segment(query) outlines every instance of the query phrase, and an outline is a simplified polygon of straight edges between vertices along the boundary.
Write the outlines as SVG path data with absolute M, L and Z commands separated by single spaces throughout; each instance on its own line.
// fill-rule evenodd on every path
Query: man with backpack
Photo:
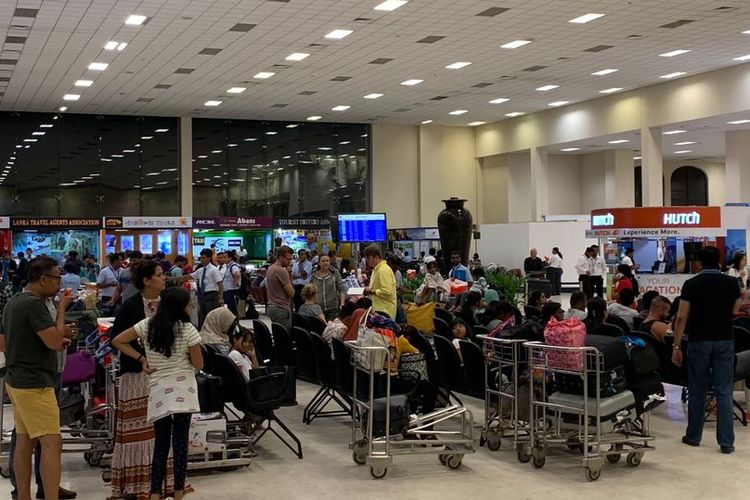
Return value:
M 237 256 L 235 251 L 228 251 L 225 255 L 225 270 L 223 279 L 224 301 L 228 308 L 238 317 L 237 299 L 239 299 L 239 291 L 241 283 L 241 279 L 242 275 L 240 266 L 237 262 Z

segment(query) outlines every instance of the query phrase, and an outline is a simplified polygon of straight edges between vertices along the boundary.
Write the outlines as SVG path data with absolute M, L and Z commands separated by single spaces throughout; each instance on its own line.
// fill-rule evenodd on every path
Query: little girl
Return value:
M 462 365 L 463 365 L 463 360 L 460 348 L 460 341 L 466 339 L 468 336 L 468 329 L 467 325 L 461 318 L 456 318 L 451 321 L 450 325 L 453 338 L 452 342 L 454 347 L 455 348 Z
M 317 302 L 317 287 L 313 284 L 309 283 L 303 287 L 301 294 L 305 301 L 300 307 L 298 311 L 300 315 L 308 317 L 316 317 L 325 324 L 327 323 L 324 312 L 321 307 Z
M 232 337 L 232 348 L 228 356 L 239 368 L 246 382 L 250 381 L 250 375 L 249 373 L 251 369 L 260 367 L 255 350 L 253 332 L 245 327 L 239 327 Z

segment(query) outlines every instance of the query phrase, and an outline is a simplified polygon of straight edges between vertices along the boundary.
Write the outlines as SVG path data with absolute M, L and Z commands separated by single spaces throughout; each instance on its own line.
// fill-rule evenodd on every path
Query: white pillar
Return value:
M 633 150 L 619 149 L 615 150 L 605 151 L 605 207 L 633 207 L 635 202 L 634 189 L 634 169 Z
M 543 221 L 543 217 L 548 214 L 549 206 L 549 190 L 547 170 L 548 164 L 548 152 L 540 148 L 531 148 L 530 153 L 531 205 L 531 221 Z
M 179 188 L 180 198 L 180 216 L 193 217 L 193 171 L 192 130 L 192 119 L 190 116 L 180 117 L 180 184 Z
M 725 162 L 726 166 L 725 183 L 725 199 L 727 203 L 738 202 L 746 202 L 750 201 L 750 131 L 744 130 L 738 131 L 730 131 L 725 133 Z
M 663 206 L 663 191 L 664 187 L 663 174 L 662 133 L 662 127 L 646 127 L 641 130 L 642 170 L 642 204 L 644 207 L 651 206 Z

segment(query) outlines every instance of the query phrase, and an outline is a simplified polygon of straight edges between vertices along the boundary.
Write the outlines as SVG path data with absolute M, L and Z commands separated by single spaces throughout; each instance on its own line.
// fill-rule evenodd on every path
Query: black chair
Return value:
M 253 320 L 253 327 L 255 342 L 255 350 L 259 361 L 267 366 L 277 366 L 273 337 L 272 334 L 264 322 L 260 320 Z
M 317 370 L 317 377 L 320 381 L 321 387 L 305 408 L 303 415 L 303 422 L 307 424 L 311 424 L 315 418 L 324 417 L 347 416 L 351 416 L 351 406 L 344 396 L 340 397 L 336 392 L 335 373 L 334 361 L 331 355 L 331 349 L 321 336 L 313 334 L 309 336 L 312 342 Z M 325 411 L 325 409 L 331 402 L 335 403 L 341 408 L 337 410 Z
M 542 317 L 541 311 L 536 308 L 531 306 L 525 305 L 523 308 L 526 319 L 532 319 L 536 321 L 541 321 Z
M 625 333 L 629 332 L 630 328 L 627 323 L 623 318 L 617 316 L 613 316 L 609 315 L 605 321 L 606 324 L 614 325 L 621 329 Z
M 310 326 L 307 317 L 295 312 L 292 316 L 293 327 L 298 327 L 310 331 Z
M 222 379 L 221 390 L 222 398 L 225 404 L 224 412 L 229 424 L 228 412 L 239 418 L 231 424 L 244 427 L 253 447 L 269 430 L 275 435 L 302 460 L 303 456 L 301 441 L 275 414 L 275 410 L 285 405 L 296 404 L 296 391 L 293 370 L 288 367 L 269 367 L 250 371 L 251 380 L 248 384 L 234 362 L 226 356 L 217 352 L 209 353 L 210 362 L 203 368 L 209 373 Z M 291 443 L 272 426 L 274 422 L 294 444 Z M 238 411 L 244 414 L 240 417 L 228 406 L 229 402 Z M 262 429 L 260 433 L 255 433 Z
M 435 329 L 435 335 L 443 337 L 448 339 L 452 339 L 452 334 L 451 329 L 449 323 L 442 319 L 438 317 L 434 317 L 433 322 Z
M 486 327 L 482 325 L 476 325 L 472 327 L 472 335 L 471 339 L 475 344 L 481 348 L 485 347 L 484 346 L 484 342 L 482 339 L 478 339 L 479 336 L 485 336 L 489 334 L 490 330 Z
M 619 337 L 624 336 L 626 332 L 621 328 L 614 324 L 608 323 L 604 323 L 598 328 L 597 328 L 594 334 L 599 335 L 613 337 Z
M 307 330 L 297 327 L 293 327 L 291 337 L 294 347 L 296 374 L 298 379 L 313 383 L 318 383 L 316 364 L 314 350 L 310 334 Z
M 641 327 L 644 321 L 644 318 L 640 316 L 637 316 L 633 318 L 633 323 L 634 325 L 633 330 L 640 330 Z
M 460 340 L 459 345 L 463 362 L 463 369 L 466 382 L 465 394 L 484 400 L 485 390 L 485 377 L 486 365 L 482 349 L 473 342 L 468 340 Z
M 453 320 L 453 316 L 451 312 L 446 309 L 438 307 L 435 307 L 434 314 L 434 316 L 441 319 L 447 323 L 449 324 Z
M 327 324 L 316 317 L 308 317 L 306 318 L 309 327 L 308 331 L 321 336 L 327 325 Z
M 734 326 L 737 326 L 745 329 L 746 330 L 750 331 L 750 317 L 747 317 L 742 316 L 734 318 L 733 322 Z
M 750 350 L 750 330 L 744 327 L 740 326 L 736 322 L 733 328 L 735 347 L 735 353 L 741 353 Z
M 272 323 L 271 333 L 272 333 L 274 348 L 274 357 L 275 361 L 278 366 L 295 366 L 295 356 L 294 347 L 289 333 L 283 325 L 275 323 Z
M 347 399 L 350 399 L 353 394 L 353 367 L 351 358 L 352 352 L 344 343 L 341 339 L 332 338 L 332 347 L 334 359 L 334 370 L 335 388 L 337 392 Z
M 436 336 L 433 338 L 435 345 L 435 352 L 437 356 L 437 363 L 440 375 L 440 386 L 447 390 L 449 396 L 457 400 L 459 404 L 463 405 L 459 398 L 455 396 L 455 392 L 465 392 L 466 388 L 466 383 L 461 362 L 455 349 L 451 341 L 444 337 Z

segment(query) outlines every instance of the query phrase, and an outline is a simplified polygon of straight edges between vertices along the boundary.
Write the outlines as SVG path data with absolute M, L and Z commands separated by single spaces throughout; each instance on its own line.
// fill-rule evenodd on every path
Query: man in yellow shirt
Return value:
M 372 273 L 369 281 L 369 285 L 364 291 L 365 296 L 369 296 L 373 304 L 373 310 L 386 313 L 392 319 L 396 319 L 397 296 L 395 275 L 386 262 L 382 258 L 380 248 L 376 245 L 369 245 L 364 252 L 365 258 L 368 269 L 372 269 Z

